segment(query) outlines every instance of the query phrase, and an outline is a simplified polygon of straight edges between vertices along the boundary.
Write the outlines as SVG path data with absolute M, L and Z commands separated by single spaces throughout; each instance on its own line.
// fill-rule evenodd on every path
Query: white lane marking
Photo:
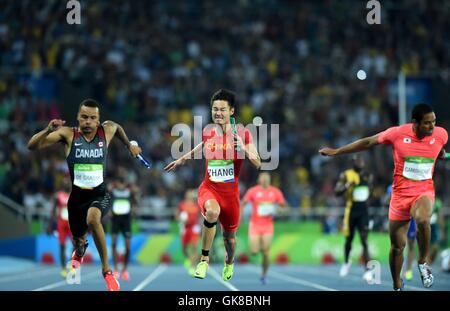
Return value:
M 232 291 L 239 291 L 239 289 L 234 286 L 229 282 L 224 281 L 222 278 L 214 269 L 210 268 L 209 271 L 212 277 Z
M 332 269 L 335 273 L 331 273 L 324 274 L 323 272 L 319 272 L 311 269 L 313 267 L 309 267 L 309 269 L 303 271 L 304 273 L 308 273 L 314 275 L 318 275 L 322 277 L 330 277 L 345 280 L 343 279 L 348 279 L 361 282 L 366 283 L 362 277 L 360 277 L 355 273 L 351 272 L 346 276 L 341 278 L 338 274 L 338 270 L 334 269 Z M 433 289 L 429 288 L 429 289 L 417 287 L 410 285 L 406 285 L 405 283 L 405 288 L 408 288 L 417 291 L 433 291 Z M 374 285 L 378 285 L 380 286 L 392 288 L 392 286 L 383 282 L 385 283 L 377 284 L 372 284 Z
M 339 291 L 336 289 L 332 288 L 321 285 L 317 283 L 311 282 L 298 278 L 289 276 L 272 270 L 270 273 L 270 276 L 273 277 L 292 283 L 294 283 L 324 291 Z M 250 266 L 248 269 L 254 272 L 259 273 L 259 270 L 255 267 L 253 270 Z
M 152 271 L 148 277 L 146 278 L 133 289 L 133 291 L 140 291 L 154 280 L 168 268 L 168 266 L 164 264 L 160 264 L 156 269 Z
M 56 282 L 33 290 L 34 291 L 44 291 L 68 285 L 72 285 L 67 283 L 67 280 L 63 280 L 63 281 Z M 81 280 L 81 282 L 82 282 L 88 279 L 91 279 L 98 276 L 99 275 L 98 271 L 93 271 L 95 272 L 92 272 L 83 276 Z
M 27 271 L 23 272 L 13 275 L 7 276 L 0 278 L 0 282 L 7 282 L 19 280 L 32 278 L 38 276 L 42 276 L 51 274 L 58 273 L 56 268 L 48 268 L 43 270 L 35 271 Z

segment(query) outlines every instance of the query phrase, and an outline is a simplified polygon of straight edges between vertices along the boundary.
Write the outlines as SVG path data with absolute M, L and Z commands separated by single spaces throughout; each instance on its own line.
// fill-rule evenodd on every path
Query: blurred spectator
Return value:
M 25 147 L 31 133 L 44 127 L 51 118 L 61 117 L 75 126 L 75 115 L 79 102 L 85 97 L 94 97 L 102 103 L 102 120 L 110 118 L 124 125 L 131 138 L 137 140 L 155 165 L 150 172 L 141 168 L 137 161 L 131 161 L 121 144 L 113 144 L 110 154 L 109 176 L 119 164 L 124 166 L 142 190 L 143 200 L 157 210 L 177 205 L 186 189 L 196 187 L 203 177 L 202 161 L 195 161 L 171 176 L 161 171 L 170 160 L 172 124 L 183 122 L 193 127 L 193 115 L 203 116 L 203 125 L 210 121 L 209 99 L 220 86 L 236 90 L 239 99 L 238 120 L 247 124 L 255 116 L 261 116 L 266 124 L 280 123 L 280 165 L 274 175 L 291 206 L 299 206 L 306 213 L 313 208 L 343 204 L 333 194 L 332 187 L 347 159 L 329 160 L 318 155 L 317 150 L 325 144 L 341 145 L 359 137 L 378 132 L 397 122 L 396 103 L 389 101 L 387 81 L 403 69 L 409 77 L 429 77 L 448 85 L 450 77 L 449 30 L 450 10 L 441 8 L 439 1 L 383 1 L 383 23 L 375 28 L 365 24 L 364 5 L 359 6 L 353 1 L 290 1 L 286 0 L 225 2 L 195 1 L 117 1 L 102 0 L 82 3 L 82 25 L 67 25 L 65 2 L 43 0 L 3 1 L 0 8 L 0 191 L 31 209 L 43 204 L 41 196 L 58 188 L 56 184 L 66 170 L 63 154 L 58 148 L 30 154 Z M 391 182 L 392 164 L 388 159 L 389 148 L 380 148 L 371 152 L 370 170 L 377 173 L 375 180 L 382 190 Z M 242 174 L 242 191 L 256 180 L 256 173 L 244 166 Z M 439 92 L 434 98 L 436 102 L 449 103 L 449 92 Z M 358 69 L 365 69 L 368 77 L 364 83 L 354 77 Z M 437 186 L 449 188 L 449 177 L 444 175 Z M 384 191 L 374 191 L 374 202 L 381 202 Z M 449 117 L 438 113 L 439 123 L 449 124 Z M 443 200 L 449 202 L 448 194 Z

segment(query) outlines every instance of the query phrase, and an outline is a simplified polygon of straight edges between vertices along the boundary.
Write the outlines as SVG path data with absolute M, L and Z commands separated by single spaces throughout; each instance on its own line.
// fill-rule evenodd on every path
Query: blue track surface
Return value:
M 363 267 L 353 265 L 348 276 L 344 278 L 339 277 L 339 266 L 335 265 L 323 266 L 285 265 L 274 265 L 270 267 L 267 284 L 261 284 L 259 279 L 260 267 L 249 264 L 236 264 L 234 278 L 229 282 L 222 282 L 221 277 L 222 265 L 211 265 L 206 278 L 202 280 L 193 278 L 189 275 L 183 266 L 179 265 L 130 266 L 129 270 L 131 278 L 128 282 L 120 281 L 122 291 L 335 291 L 392 291 L 390 272 L 387 267 L 382 267 L 381 284 L 370 285 L 362 279 Z M 3 259 L 0 263 L 8 263 L 11 269 L 0 269 L 0 291 L 105 291 L 106 287 L 100 273 L 100 265 L 84 265 L 81 269 L 80 284 L 68 284 L 66 280 L 59 275 L 60 267 L 20 263 L 20 267 Z M 413 281 L 405 282 L 407 291 L 450 290 L 450 274 L 441 272 L 436 266 L 434 270 L 435 284 L 431 289 L 423 289 L 419 275 L 415 270 Z

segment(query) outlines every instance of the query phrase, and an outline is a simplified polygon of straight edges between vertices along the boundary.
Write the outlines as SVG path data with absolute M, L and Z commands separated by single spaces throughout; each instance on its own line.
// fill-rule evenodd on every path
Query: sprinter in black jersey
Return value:
M 111 237 L 112 251 L 114 270 L 114 274 L 117 279 L 121 278 L 125 281 L 129 281 L 130 275 L 127 269 L 131 252 L 131 228 L 132 216 L 134 215 L 138 200 L 138 188 L 133 184 L 127 182 L 124 170 L 118 170 L 118 175 L 114 182 L 108 185 L 108 190 L 111 194 L 112 209 L 111 212 Z M 122 271 L 119 274 L 119 254 L 117 250 L 118 238 L 119 234 L 122 234 L 124 239 L 125 249 Z
M 110 204 L 110 197 L 106 190 L 105 182 L 107 153 L 109 144 L 114 136 L 118 137 L 127 147 L 132 156 L 136 157 L 142 150 L 138 147 L 131 144 L 123 128 L 117 123 L 110 121 L 100 122 L 100 106 L 95 100 L 87 99 L 80 104 L 77 117 L 78 127 L 64 127 L 65 121 L 58 119 L 51 120 L 47 128 L 34 135 L 28 143 L 28 149 L 33 150 L 45 148 L 59 141 L 63 144 L 72 182 L 72 190 L 68 202 L 69 224 L 73 237 L 74 251 L 72 257 L 72 268 L 79 268 L 87 247 L 86 237 L 89 229 L 92 233 L 102 264 L 102 272 L 109 291 L 119 291 L 120 287 L 109 266 L 105 235 L 101 221 L 102 217 L 107 214 Z

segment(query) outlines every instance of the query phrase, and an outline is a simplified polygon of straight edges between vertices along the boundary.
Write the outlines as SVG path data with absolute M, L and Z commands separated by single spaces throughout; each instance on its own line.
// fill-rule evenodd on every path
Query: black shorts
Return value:
M 104 190 L 104 187 L 91 190 L 84 190 L 72 185 L 72 190 L 68 202 L 69 224 L 73 237 L 82 237 L 88 232 L 87 219 L 87 213 L 89 208 L 94 207 L 98 208 L 101 212 L 102 217 L 106 215 L 110 208 L 110 203 L 111 201 L 110 194 Z
M 369 217 L 367 208 L 357 208 L 353 207 L 350 213 L 349 220 L 349 229 L 350 235 L 353 235 L 356 228 L 360 233 L 364 230 L 368 231 L 369 221 Z
M 126 239 L 131 237 L 131 216 L 129 215 L 113 215 L 112 220 L 112 224 L 111 233 L 114 234 L 122 233 Z

